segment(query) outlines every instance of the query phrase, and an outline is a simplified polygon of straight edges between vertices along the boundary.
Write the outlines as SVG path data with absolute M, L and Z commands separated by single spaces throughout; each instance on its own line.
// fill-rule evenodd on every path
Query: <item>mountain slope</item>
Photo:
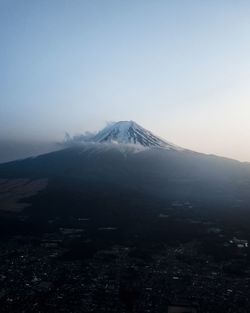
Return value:
M 120 189 L 138 190 L 156 197 L 176 199 L 185 197 L 186 201 L 190 198 L 206 198 L 212 200 L 217 197 L 224 198 L 242 197 L 236 192 L 248 191 L 250 179 L 250 166 L 244 164 L 236 161 L 217 157 L 204 155 L 188 151 L 180 151 L 161 149 L 148 149 L 135 153 L 131 149 L 124 154 L 119 145 L 85 144 L 33 158 L 0 165 L 0 178 L 29 178 L 33 179 L 44 178 L 48 178 L 50 182 L 67 181 L 67 184 L 74 181 L 81 183 L 102 186 L 108 185 Z

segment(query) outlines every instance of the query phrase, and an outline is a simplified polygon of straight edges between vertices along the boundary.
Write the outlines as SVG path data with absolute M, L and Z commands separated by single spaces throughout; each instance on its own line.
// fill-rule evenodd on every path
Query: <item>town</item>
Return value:
M 118 228 L 109 226 L 96 228 L 96 235 L 90 226 L 91 219 L 71 217 L 70 224 L 62 226 L 55 218 L 48 221 L 49 225 L 58 224 L 57 231 L 46 232 L 36 236 L 26 235 L 16 235 L 0 243 L 0 254 L 1 258 L 0 273 L 1 289 L 0 296 L 1 312 L 80 312 L 214 312 L 247 312 L 250 305 L 249 289 L 250 285 L 250 272 L 248 240 L 223 230 L 222 226 L 210 221 L 191 218 L 183 213 L 187 208 L 192 209 L 190 203 L 173 203 L 172 207 L 157 215 L 156 220 L 164 224 L 170 219 L 171 223 L 180 223 L 183 227 L 195 229 L 200 232 L 200 237 L 188 238 L 187 232 L 187 240 L 172 237 L 173 240 L 153 240 L 145 242 L 140 240 L 140 232 L 135 233 L 123 240 L 119 239 Z

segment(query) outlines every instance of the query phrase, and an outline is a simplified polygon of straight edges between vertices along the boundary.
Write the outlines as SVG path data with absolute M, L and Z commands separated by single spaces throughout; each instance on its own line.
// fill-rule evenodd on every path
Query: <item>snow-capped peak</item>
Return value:
M 103 143 L 107 143 L 130 144 L 135 144 L 140 145 L 144 147 L 155 147 L 176 150 L 183 150 L 179 147 L 160 138 L 156 136 L 151 132 L 145 129 L 133 121 L 121 121 L 110 125 L 109 125 L 99 132 L 92 138 L 92 142 Z

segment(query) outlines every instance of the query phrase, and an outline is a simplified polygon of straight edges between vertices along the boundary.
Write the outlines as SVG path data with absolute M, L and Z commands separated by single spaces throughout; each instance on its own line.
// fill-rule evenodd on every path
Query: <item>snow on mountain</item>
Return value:
M 92 142 L 103 143 L 131 144 L 136 145 L 140 145 L 144 147 L 152 147 L 169 149 L 176 150 L 184 150 L 177 146 L 158 137 L 151 132 L 147 130 L 133 121 L 121 121 L 116 123 L 115 123 L 106 127 L 94 136 L 91 140 Z
M 68 146 L 75 144 L 87 143 L 92 144 L 101 144 L 100 149 L 103 143 L 110 144 L 117 144 L 123 150 L 129 149 L 129 147 L 134 151 L 135 149 L 139 151 L 142 149 L 151 148 L 161 148 L 169 150 L 176 150 L 180 151 L 184 149 L 173 144 L 153 134 L 153 133 L 139 125 L 133 121 L 120 121 L 107 126 L 96 134 L 93 134 L 88 132 L 84 134 L 72 137 L 67 133 L 66 133 L 64 142 L 61 144 Z

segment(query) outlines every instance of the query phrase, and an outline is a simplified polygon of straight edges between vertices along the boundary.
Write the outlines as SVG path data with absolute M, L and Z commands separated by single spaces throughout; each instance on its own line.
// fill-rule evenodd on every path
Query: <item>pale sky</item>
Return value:
M 0 0 L 0 141 L 27 142 L 48 142 L 62 140 L 66 131 L 73 135 L 86 131 L 94 131 L 104 127 L 107 121 L 134 120 L 139 124 L 164 138 L 181 146 L 198 151 L 230 157 L 250 162 L 250 2 L 246 0 L 105 0 Z

